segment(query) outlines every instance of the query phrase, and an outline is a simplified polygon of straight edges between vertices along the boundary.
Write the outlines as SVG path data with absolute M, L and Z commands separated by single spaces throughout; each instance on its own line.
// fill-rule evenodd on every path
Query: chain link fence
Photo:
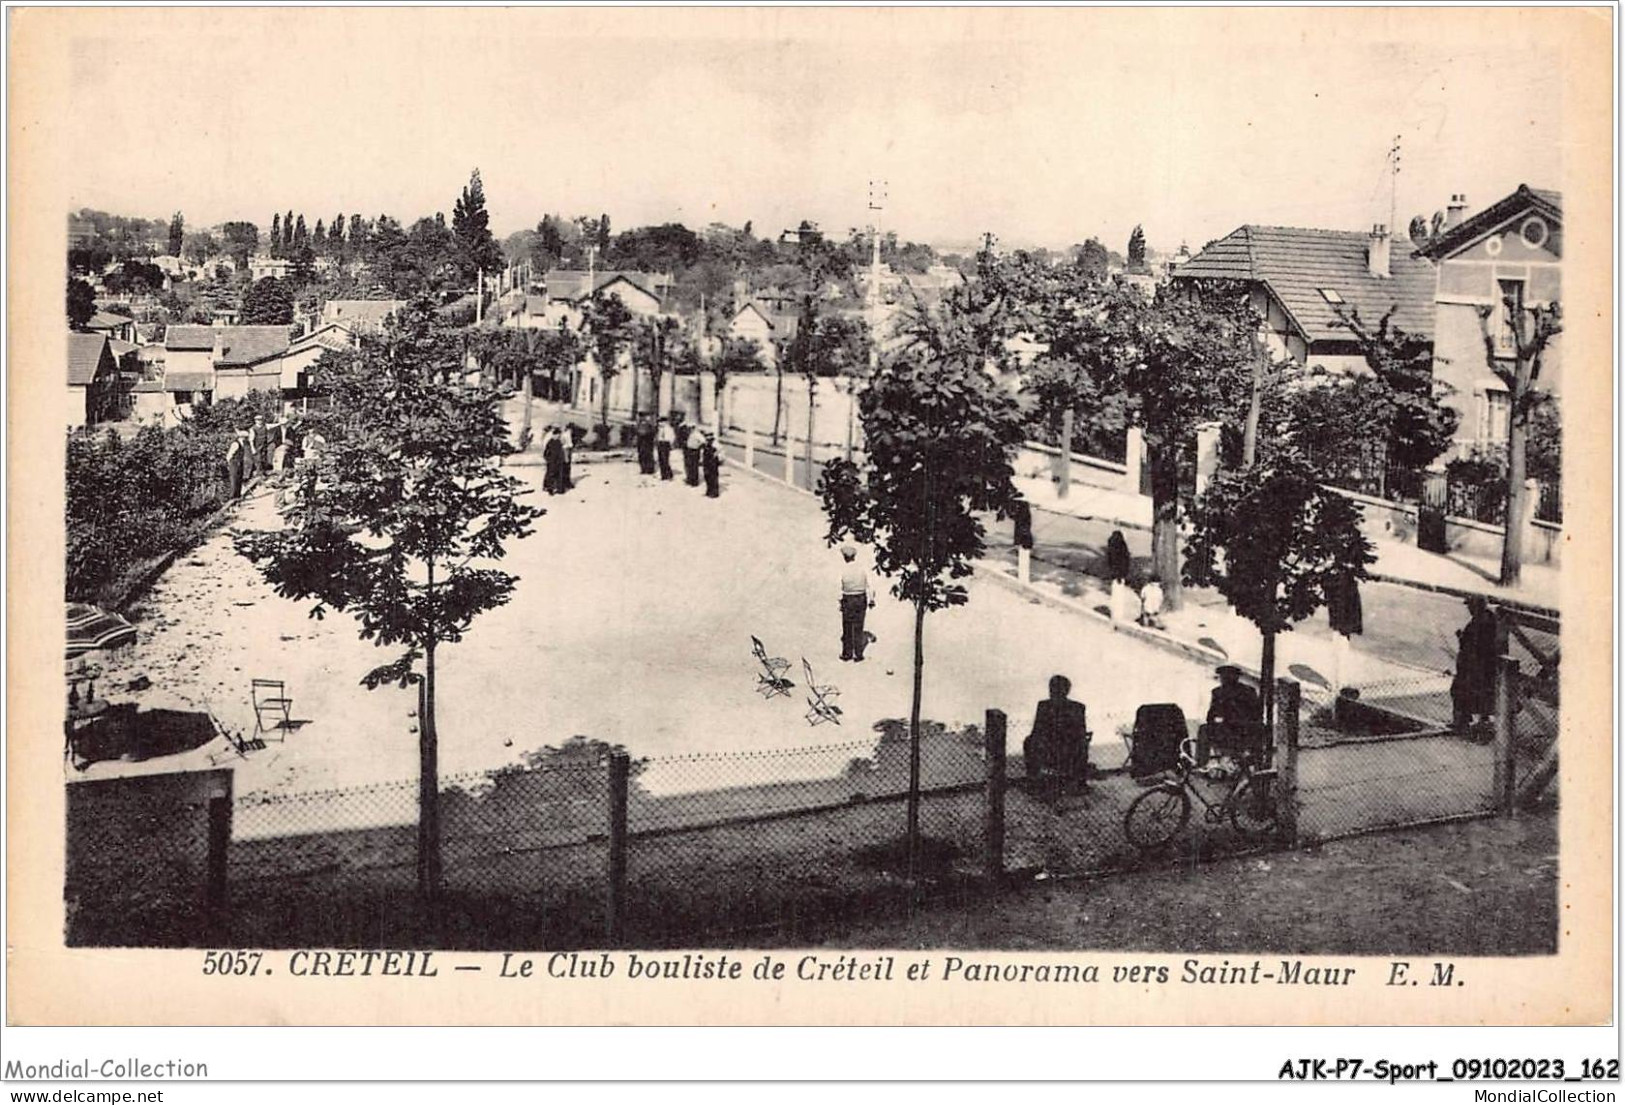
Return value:
M 1004 715 L 989 710 L 986 727 L 923 726 L 919 748 L 918 851 L 906 848 L 911 768 L 907 725 L 888 721 L 871 737 L 812 746 L 644 758 L 580 737 L 509 768 L 441 778 L 438 803 L 442 890 L 430 908 L 418 893 L 419 795 L 416 780 L 311 793 L 230 795 L 229 771 L 70 784 L 66 898 L 70 944 L 515 948 L 739 944 L 765 933 L 815 936 L 835 922 L 912 908 L 923 897 L 963 897 L 1049 878 L 1103 875 L 1151 866 L 1194 866 L 1223 857 L 1387 829 L 1508 811 L 1555 750 L 1555 706 L 1529 691 L 1507 662 L 1492 725 L 1460 732 L 1384 713 L 1369 701 L 1304 697 L 1297 682 L 1280 682 L 1275 733 L 1252 778 L 1221 758 L 1216 770 L 1168 771 L 1136 779 L 1125 766 L 1098 769 L 1082 784 L 1029 778 L 1019 755 L 1008 757 Z M 1187 811 L 1151 842 L 1128 825 L 1137 801 L 1146 810 Z

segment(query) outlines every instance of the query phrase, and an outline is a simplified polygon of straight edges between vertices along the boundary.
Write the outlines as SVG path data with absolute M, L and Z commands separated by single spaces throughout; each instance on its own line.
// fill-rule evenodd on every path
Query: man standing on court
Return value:
M 842 625 L 842 644 L 841 661 L 863 662 L 866 640 L 864 626 L 867 609 L 873 607 L 866 569 L 856 563 L 857 549 L 851 545 L 844 545 L 841 550 L 845 565 L 842 572 L 840 587 L 840 606 Z

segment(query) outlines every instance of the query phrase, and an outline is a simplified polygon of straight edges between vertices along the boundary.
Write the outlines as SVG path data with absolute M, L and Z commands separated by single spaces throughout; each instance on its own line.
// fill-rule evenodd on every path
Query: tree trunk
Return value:
M 438 794 L 438 741 L 435 710 L 435 645 L 431 642 L 425 650 L 425 672 L 421 690 L 419 725 L 420 769 L 417 873 L 419 893 L 425 902 L 432 903 L 438 899 L 441 881 L 440 825 Z
M 1263 721 L 1273 734 L 1275 695 L 1276 631 L 1263 631 L 1260 667 L 1260 692 Z
M 610 388 L 613 378 L 610 374 L 600 371 L 600 379 L 602 384 L 600 424 L 605 427 L 607 432 L 609 413 Z
M 844 458 L 849 464 L 853 460 L 855 449 L 856 421 L 855 377 L 848 375 L 846 379 L 847 407 L 847 418 Z
M 807 471 L 807 489 L 813 491 L 816 487 L 816 477 L 814 463 L 814 438 L 816 391 L 816 379 L 808 377 L 808 407 L 807 438 L 805 448 Z
M 639 414 L 640 386 L 641 371 L 635 362 L 631 365 L 632 378 L 631 412 L 635 422 Z
M 1526 504 L 1526 486 L 1527 418 L 1520 416 L 1519 411 L 1523 404 L 1523 384 L 1524 366 L 1519 364 L 1518 393 L 1511 397 L 1511 413 L 1509 419 L 1508 459 L 1503 548 L 1499 582 L 1502 586 L 1515 587 L 1520 583 Z
M 926 610 L 924 603 L 917 600 L 915 616 L 913 675 L 909 736 L 909 786 L 907 798 L 907 824 L 906 828 L 907 880 L 911 888 L 916 887 L 920 854 L 920 792 L 921 744 L 920 721 L 923 674 L 923 633 Z
M 772 444 L 777 445 L 779 441 L 781 418 L 783 403 L 783 371 L 782 364 L 776 362 L 776 385 L 774 419 L 772 431 Z
M 1182 583 L 1180 569 L 1179 534 L 1178 468 L 1176 459 L 1165 445 L 1148 443 L 1147 462 L 1150 469 L 1153 506 L 1152 567 L 1161 582 L 1164 594 L 1164 610 L 1177 611 L 1182 606 Z
M 1263 378 L 1263 350 L 1255 350 L 1253 361 L 1249 404 L 1244 427 L 1244 435 L 1242 465 L 1245 469 L 1252 467 L 1256 460 L 1258 428 L 1259 424 Z
M 522 439 L 530 434 L 532 427 L 532 405 L 534 394 L 533 378 L 528 365 L 523 374 L 522 391 L 524 402 L 522 424 Z

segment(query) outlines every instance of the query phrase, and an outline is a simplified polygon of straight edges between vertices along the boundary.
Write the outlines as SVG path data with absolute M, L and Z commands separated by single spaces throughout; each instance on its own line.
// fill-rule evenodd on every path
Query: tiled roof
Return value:
M 289 353 L 301 352 L 312 347 L 318 347 L 328 350 L 343 350 L 353 348 L 355 343 L 353 331 L 349 327 L 336 323 L 329 323 L 296 340 L 288 349 Z
M 163 383 L 165 391 L 209 391 L 213 389 L 213 373 L 203 372 L 166 372 Z
M 209 326 L 191 325 L 170 325 L 166 331 L 164 345 L 168 351 L 213 351 L 215 347 L 215 328 Z
M 131 324 L 134 320 L 129 317 L 106 311 L 96 311 L 86 325 L 88 329 L 95 330 L 112 329 Z
M 328 322 L 345 321 L 381 325 L 387 318 L 405 305 L 405 301 L 390 299 L 386 300 L 329 300 L 323 305 L 322 318 Z
M 70 332 L 68 336 L 68 361 L 67 372 L 69 385 L 87 386 L 93 382 L 101 366 L 103 356 L 108 347 L 108 340 L 105 334 Z
M 669 278 L 663 274 L 648 273 L 629 270 L 601 270 L 590 274 L 587 270 L 548 270 L 543 279 L 549 300 L 579 300 L 617 280 L 623 278 L 658 298 L 669 285 Z M 589 288 L 589 274 L 592 280 Z
M 222 368 L 245 367 L 284 353 L 289 348 L 288 327 L 252 325 L 217 328 L 220 339 L 220 351 L 216 359 L 217 366 Z
M 131 391 L 137 393 L 161 393 L 166 390 L 164 381 L 157 379 L 143 379 L 136 382 Z
M 1351 340 L 1350 331 L 1338 325 L 1334 306 L 1321 291 L 1327 288 L 1357 310 L 1363 320 L 1372 323 L 1394 308 L 1391 324 L 1413 334 L 1431 338 L 1433 332 L 1435 275 L 1431 262 L 1411 255 L 1402 242 L 1390 242 L 1390 277 L 1372 276 L 1368 265 L 1369 234 L 1357 232 L 1247 225 L 1208 246 L 1175 272 L 1175 281 L 1217 279 L 1261 282 L 1266 285 L 1308 341 Z
M 1552 222 L 1561 224 L 1562 214 L 1561 193 L 1557 191 L 1531 188 L 1527 185 L 1521 185 L 1513 193 L 1480 212 L 1462 221 L 1416 251 L 1418 255 L 1436 259 L 1450 255 L 1528 208 L 1532 208 Z

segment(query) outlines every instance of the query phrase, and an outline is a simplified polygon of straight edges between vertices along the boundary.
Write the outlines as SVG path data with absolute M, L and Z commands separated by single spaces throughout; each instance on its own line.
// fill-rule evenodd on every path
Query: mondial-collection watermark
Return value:
M 25 1064 L 14 1060 L 8 1061 L 0 1072 L 6 1080 L 86 1081 L 91 1080 L 131 1081 L 171 1079 L 205 1079 L 209 1077 L 207 1064 L 174 1059 L 152 1060 L 129 1057 L 100 1059 L 61 1059 L 54 1062 Z
M 1588 1089 L 1574 1090 L 1559 1088 L 1555 1089 L 1525 1089 L 1503 1090 L 1475 1089 L 1473 1101 L 1487 1105 L 1609 1105 L 1617 1100 L 1614 1091 Z

